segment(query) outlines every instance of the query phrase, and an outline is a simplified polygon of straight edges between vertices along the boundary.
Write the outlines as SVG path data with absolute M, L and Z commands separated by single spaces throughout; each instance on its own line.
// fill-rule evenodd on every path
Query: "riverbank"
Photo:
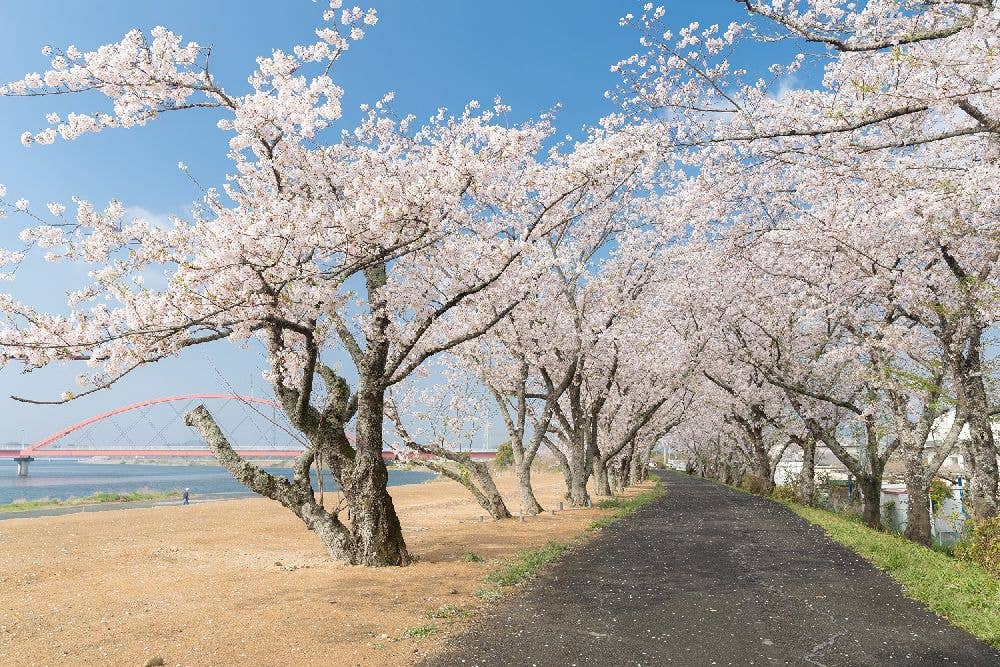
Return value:
M 17 477 L 13 465 L 0 472 L 0 504 L 40 500 L 62 500 L 74 497 L 81 498 L 100 492 L 127 494 L 137 491 L 154 492 L 175 492 L 189 487 L 191 498 L 216 497 L 220 494 L 238 494 L 253 495 L 224 468 L 216 462 L 210 465 L 160 465 L 145 463 L 95 463 L 88 461 L 38 459 L 33 463 L 28 477 Z M 434 473 L 394 466 L 389 469 L 389 485 L 412 483 L 434 478 Z M 291 477 L 292 469 L 265 465 L 267 471 Z M 328 471 L 324 476 L 326 491 L 337 488 Z M 317 479 L 313 478 L 314 487 L 318 488 Z
M 317 540 L 293 515 L 271 501 L 252 499 L 4 521 L 0 539 L 5 564 L 0 574 L 0 605 L 8 611 L 0 625 L 0 663 L 32 665 L 68 663 L 139 664 L 160 655 L 168 665 L 411 664 L 438 647 L 442 639 L 465 624 L 470 613 L 486 602 L 475 594 L 500 560 L 552 541 L 570 542 L 609 510 L 569 510 L 519 521 L 479 522 L 482 511 L 458 483 L 441 480 L 390 488 L 415 564 L 406 568 L 365 569 L 331 563 Z M 540 500 L 547 507 L 557 505 L 564 488 L 560 474 L 546 471 L 535 476 Z M 508 472 L 497 480 L 507 498 L 515 497 L 513 479 Z
M 181 493 L 177 491 L 170 491 L 164 492 L 139 490 L 134 492 L 126 493 L 97 492 L 88 496 L 63 499 L 43 499 L 18 501 L 0 504 L 0 514 L 5 513 L 44 509 L 59 508 L 115 503 L 115 504 L 165 500 L 169 499 L 180 498 Z

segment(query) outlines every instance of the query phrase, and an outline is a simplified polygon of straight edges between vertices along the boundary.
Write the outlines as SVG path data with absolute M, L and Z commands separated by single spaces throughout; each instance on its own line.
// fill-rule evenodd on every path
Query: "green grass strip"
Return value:
M 68 498 L 62 500 L 46 499 L 17 501 L 0 505 L 0 512 L 10 512 L 37 509 L 79 506 L 95 504 L 160 500 L 180 497 L 180 493 L 176 491 L 160 492 L 138 492 L 124 493 L 97 492 L 89 496 Z
M 649 489 L 643 491 L 633 497 L 618 497 L 601 500 L 595 506 L 601 509 L 611 509 L 615 510 L 612 514 L 593 521 L 588 527 L 587 531 L 596 531 L 604 528 L 618 520 L 635 512 L 645 505 L 664 495 L 666 491 L 659 477 L 653 476 L 654 485 Z
M 925 604 L 936 613 L 952 623 L 996 647 L 1000 648 L 1000 580 L 976 565 L 919 545 L 898 535 L 876 531 L 856 521 L 834 513 L 792 503 L 783 503 L 804 519 L 823 528 L 832 539 L 853 550 L 878 568 L 888 573 L 901 584 L 906 595 Z
M 474 595 L 484 601 L 495 602 L 507 596 L 512 588 L 535 576 L 540 570 L 557 559 L 574 545 L 551 541 L 544 546 L 523 550 L 511 558 L 501 561 L 494 571 L 486 577 L 487 586 L 477 591 Z M 612 514 L 592 522 L 586 530 L 591 532 L 603 528 L 617 520 L 633 513 L 643 506 L 664 494 L 665 490 L 660 479 L 654 476 L 654 486 L 632 497 L 610 498 L 597 503 L 598 508 L 616 510 Z
M 487 583 L 504 587 L 515 586 L 522 583 L 532 577 L 543 567 L 556 559 L 569 549 L 569 545 L 551 541 L 541 547 L 523 550 L 512 558 L 501 562 L 497 568 L 486 578 Z

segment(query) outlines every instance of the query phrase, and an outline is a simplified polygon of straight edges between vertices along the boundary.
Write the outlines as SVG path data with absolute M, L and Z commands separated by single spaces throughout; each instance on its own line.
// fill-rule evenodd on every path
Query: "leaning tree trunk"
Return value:
M 564 495 L 565 499 L 569 500 L 571 496 L 570 492 L 572 488 L 572 469 L 568 459 L 564 453 L 550 440 L 547 437 L 542 440 L 556 459 L 563 477 L 566 489 L 566 493 Z
M 487 464 L 473 460 L 469 453 L 456 452 L 434 443 L 422 444 L 411 437 L 401 418 L 394 402 L 390 400 L 386 405 L 386 415 L 394 423 L 397 435 L 402 439 L 404 445 L 413 451 L 431 458 L 421 460 L 418 464 L 443 475 L 463 485 L 473 496 L 481 507 L 494 519 L 505 519 L 512 517 L 496 486 Z
M 418 464 L 433 471 L 437 472 L 462 485 L 471 493 L 479 505 L 495 520 L 507 519 L 512 517 L 485 464 L 470 460 L 462 461 L 449 458 L 437 461 L 431 460 L 422 460 Z
M 245 460 L 233 449 L 209 411 L 204 405 L 200 405 L 185 415 L 185 423 L 196 428 L 221 465 L 237 480 L 253 492 L 278 502 L 290 510 L 304 522 L 308 529 L 314 532 L 333 559 L 357 565 L 355 539 L 335 513 L 328 512 L 316 500 L 309 476 L 312 457 L 305 453 L 297 462 L 292 480 L 272 474 Z

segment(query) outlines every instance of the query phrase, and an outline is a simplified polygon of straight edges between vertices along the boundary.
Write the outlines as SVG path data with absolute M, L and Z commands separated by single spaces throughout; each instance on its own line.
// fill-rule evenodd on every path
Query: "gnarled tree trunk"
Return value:
M 185 423 L 197 429 L 219 462 L 237 480 L 253 492 L 278 502 L 290 510 L 304 522 L 308 529 L 314 532 L 334 559 L 353 564 L 358 563 L 355 538 L 334 512 L 329 512 L 316 501 L 309 475 L 309 469 L 313 459 L 312 454 L 305 452 L 296 463 L 292 480 L 272 474 L 245 460 L 234 450 L 205 405 L 199 405 L 185 415 Z

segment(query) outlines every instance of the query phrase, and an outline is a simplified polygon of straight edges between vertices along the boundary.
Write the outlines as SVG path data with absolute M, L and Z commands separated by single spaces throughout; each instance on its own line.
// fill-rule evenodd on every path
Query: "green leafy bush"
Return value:
M 1000 577 L 1000 516 L 973 524 L 966 540 L 956 547 L 955 552 L 956 556 L 974 562 L 987 571 Z
M 494 462 L 494 466 L 498 469 L 502 469 L 510 467 L 514 463 L 513 450 L 511 442 L 507 440 L 498 447 Z
M 935 508 L 939 508 L 942 502 L 951 496 L 951 487 L 943 480 L 936 478 L 931 483 L 929 489 L 929 496 Z

